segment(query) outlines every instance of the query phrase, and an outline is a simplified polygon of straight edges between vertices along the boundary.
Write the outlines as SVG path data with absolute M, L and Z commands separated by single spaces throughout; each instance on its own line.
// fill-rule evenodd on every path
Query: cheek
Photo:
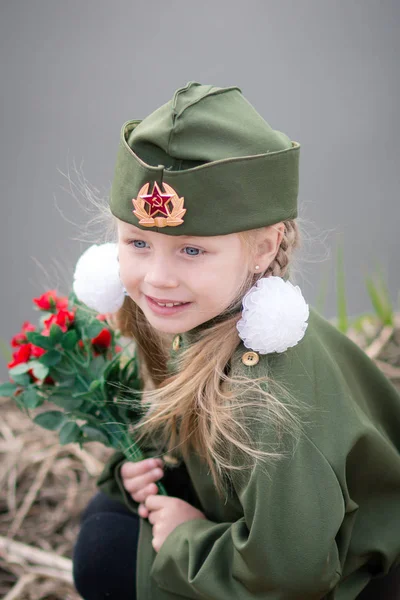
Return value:
M 128 248 L 122 247 L 119 251 L 119 262 L 120 276 L 121 280 L 127 289 L 134 287 L 139 284 L 143 276 L 141 272 L 141 266 L 140 261 L 136 260 L 134 256 L 130 253 Z
M 238 268 L 240 264 L 239 260 L 236 262 L 231 258 L 217 263 L 207 265 L 209 267 L 201 273 L 197 273 L 197 277 L 193 279 L 193 289 L 198 289 L 201 295 L 218 303 L 222 300 L 226 300 L 230 301 L 238 290 L 245 277 L 245 266 Z

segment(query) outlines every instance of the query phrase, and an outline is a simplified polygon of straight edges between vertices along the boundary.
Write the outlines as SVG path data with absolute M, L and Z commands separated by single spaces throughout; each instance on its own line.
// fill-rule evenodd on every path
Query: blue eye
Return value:
M 146 247 L 146 242 L 142 240 L 133 240 L 132 243 L 133 244 L 135 248 L 141 249 Z M 144 244 L 142 245 L 135 245 L 137 244 Z
M 202 253 L 205 252 L 201 250 L 193 247 L 185 247 L 185 250 L 189 250 L 190 252 L 186 253 L 190 256 L 197 256 Z

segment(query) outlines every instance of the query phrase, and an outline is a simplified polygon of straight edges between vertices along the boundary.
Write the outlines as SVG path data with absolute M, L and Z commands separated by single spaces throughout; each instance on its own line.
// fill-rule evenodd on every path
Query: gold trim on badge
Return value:
M 183 223 L 183 217 L 186 212 L 184 205 L 184 197 L 180 198 L 174 189 L 166 183 L 162 184 L 164 192 L 155 181 L 150 195 L 149 192 L 150 183 L 146 183 L 139 191 L 137 198 L 132 200 L 135 210 L 132 211 L 138 218 L 140 224 L 146 227 L 157 227 L 162 228 L 168 226 L 174 227 Z M 155 216 L 159 214 L 165 216 Z M 170 210 L 171 203 L 173 208 Z
M 256 365 L 259 361 L 259 355 L 255 352 L 251 351 L 243 354 L 242 359 L 243 364 L 247 366 L 252 366 Z

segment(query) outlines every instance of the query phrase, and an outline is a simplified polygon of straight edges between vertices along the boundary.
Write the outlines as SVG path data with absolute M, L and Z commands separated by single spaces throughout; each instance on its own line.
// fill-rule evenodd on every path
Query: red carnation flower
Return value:
M 65 310 L 61 308 L 56 314 L 52 314 L 49 318 L 44 321 L 45 329 L 42 333 L 42 335 L 49 335 L 50 328 L 53 324 L 57 324 L 61 328 L 63 332 L 67 331 L 68 327 L 74 320 L 74 312 Z
M 105 328 L 100 331 L 100 332 L 96 337 L 91 340 L 93 346 L 95 346 L 99 349 L 107 349 L 110 345 L 112 340 L 112 336 L 110 331 L 106 328 Z
M 31 355 L 32 344 L 28 343 L 26 344 L 21 344 L 16 352 L 12 354 L 13 360 L 6 365 L 10 369 L 20 364 L 27 363 Z
M 11 340 L 11 346 L 13 347 L 17 347 L 27 342 L 26 332 L 31 331 L 35 331 L 35 326 L 28 321 L 25 321 L 22 326 L 21 331 L 21 332 L 13 336 Z
M 30 343 L 20 345 L 17 351 L 13 355 L 13 360 L 7 365 L 10 370 L 17 365 L 26 363 L 32 358 L 37 358 L 43 355 L 47 351 Z M 30 377 L 32 382 L 34 383 L 38 380 L 33 373 L 33 369 L 29 369 L 27 373 Z M 54 384 L 54 381 L 51 377 L 47 376 L 44 381 L 45 383 Z
M 51 310 L 55 308 L 58 310 L 63 310 L 67 309 L 68 305 L 68 297 L 58 297 L 56 290 L 49 290 L 43 294 L 38 298 L 34 298 L 33 301 L 41 310 Z
M 40 347 L 33 345 L 31 345 L 31 356 L 37 358 L 38 358 L 43 355 L 46 351 L 46 350 Z

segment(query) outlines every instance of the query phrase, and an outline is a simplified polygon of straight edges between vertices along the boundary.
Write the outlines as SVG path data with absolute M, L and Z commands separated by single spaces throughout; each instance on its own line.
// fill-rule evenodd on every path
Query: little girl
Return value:
M 117 327 L 136 342 L 147 409 L 135 425 L 146 459 L 137 463 L 129 462 L 120 451 L 112 455 L 97 483 L 100 489 L 85 511 L 74 553 L 74 581 L 84 599 L 195 600 L 232 600 L 355 599 L 373 578 L 377 581 L 400 562 L 400 398 L 395 389 L 365 353 L 306 303 L 299 288 L 289 282 L 290 255 L 299 244 L 297 217 L 299 144 L 268 125 L 236 87 L 220 88 L 191 82 L 175 92 L 173 98 L 142 121 L 129 121 L 123 125 L 109 208 L 116 227 L 120 280 L 125 292 L 123 304 L 114 316 Z M 156 483 L 161 477 L 169 496 L 159 495 Z

